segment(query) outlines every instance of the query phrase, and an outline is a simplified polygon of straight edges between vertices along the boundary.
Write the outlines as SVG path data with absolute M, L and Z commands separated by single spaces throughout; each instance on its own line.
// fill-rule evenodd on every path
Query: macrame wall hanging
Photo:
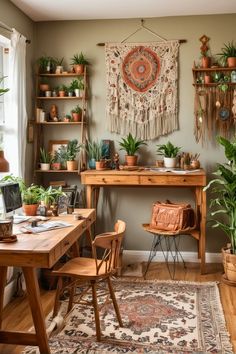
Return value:
M 143 43 L 124 43 L 130 36 L 120 43 L 106 43 L 105 48 L 106 70 L 106 82 L 107 86 L 106 97 L 107 117 L 110 131 L 124 135 L 130 133 L 141 139 L 150 140 L 177 130 L 179 126 L 178 121 L 178 66 L 179 40 L 168 41 L 157 35 L 163 41 Z M 142 25 L 142 28 L 147 28 Z

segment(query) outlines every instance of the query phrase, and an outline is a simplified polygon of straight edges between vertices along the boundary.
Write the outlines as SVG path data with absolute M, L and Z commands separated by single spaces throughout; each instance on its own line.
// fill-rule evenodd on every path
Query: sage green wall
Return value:
M 233 35 L 236 21 L 236 14 L 232 15 L 171 17 L 145 19 L 145 25 L 166 39 L 186 39 L 188 43 L 180 44 L 179 61 L 179 130 L 168 136 L 148 142 L 148 147 L 143 148 L 140 158 L 140 164 L 150 165 L 154 163 L 156 158 L 155 153 L 157 143 L 163 143 L 170 139 L 174 144 L 183 147 L 184 151 L 196 152 L 200 153 L 201 164 L 209 174 L 215 167 L 216 162 L 224 162 L 223 150 L 210 143 L 205 148 L 196 143 L 193 135 L 194 123 L 193 110 L 194 92 L 192 84 L 192 68 L 194 60 L 198 63 L 201 44 L 199 38 L 204 34 L 210 37 L 210 46 L 212 54 L 219 52 L 224 43 L 234 39 Z M 107 129 L 107 124 L 105 116 L 106 100 L 106 84 L 105 71 L 104 48 L 95 45 L 99 42 L 120 42 L 140 26 L 140 19 L 130 19 L 126 20 L 68 21 L 36 23 L 36 46 L 35 58 L 45 54 L 61 57 L 65 57 L 66 64 L 70 64 L 70 59 L 74 53 L 83 51 L 91 63 L 89 68 L 91 93 L 91 100 L 89 110 L 90 138 L 104 138 L 113 140 L 117 146 L 120 136 L 116 134 L 111 134 Z M 98 224 L 97 231 L 109 229 L 116 218 L 121 218 L 127 222 L 127 231 L 125 243 L 125 248 L 133 250 L 149 250 L 152 236 L 142 231 L 141 224 L 150 220 L 152 202 L 159 200 L 171 199 L 172 201 L 187 200 L 193 202 L 191 192 L 180 189 L 168 189 L 116 188 L 104 190 L 101 196 L 98 211 Z M 225 238 L 219 235 L 218 231 L 212 231 L 208 226 L 207 231 L 207 252 L 219 252 L 221 246 L 225 244 Z M 146 31 L 142 30 L 128 41 L 138 42 L 158 40 L 157 38 Z M 197 251 L 196 241 L 188 236 L 184 236 L 181 247 L 187 251 Z M 123 156 L 120 151 L 120 157 L 121 163 Z
M 23 34 L 26 38 L 31 40 L 31 44 L 27 44 L 26 57 L 26 73 L 27 87 L 26 85 L 27 93 L 27 110 L 28 118 L 32 120 L 32 116 L 34 104 L 34 91 L 32 71 L 32 66 L 34 62 L 34 22 L 30 19 L 8 0 L 0 0 L 0 21 L 2 22 L 11 28 L 15 28 L 19 33 Z M 29 182 L 32 177 L 32 144 L 27 144 L 27 156 L 26 161 L 30 162 L 26 166 L 26 178 Z M 0 34 L 10 38 L 10 32 L 0 28 Z

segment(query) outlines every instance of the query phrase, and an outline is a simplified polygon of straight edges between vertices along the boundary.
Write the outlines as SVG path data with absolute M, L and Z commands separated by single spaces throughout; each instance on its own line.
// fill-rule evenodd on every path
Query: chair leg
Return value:
M 57 317 L 56 316 L 58 313 L 60 301 L 59 302 L 60 296 L 60 294 L 62 286 L 62 277 L 59 277 L 58 279 L 56 292 L 55 297 L 54 307 L 53 312 L 53 317 Z
M 113 304 L 116 314 L 120 327 L 124 327 L 123 324 L 120 313 L 119 309 L 113 288 L 110 278 L 109 276 L 107 279 L 110 294 Z
M 69 298 L 67 310 L 67 313 L 69 313 L 71 309 L 72 309 L 74 296 L 76 288 L 76 285 L 72 285 L 74 286 L 71 286 Z
M 96 282 L 95 281 L 91 281 L 92 293 L 94 311 L 95 321 L 96 331 L 97 341 L 101 341 L 101 331 L 100 326 L 99 311 L 97 299 L 96 284 Z
M 151 248 L 149 255 L 149 257 L 144 274 L 144 279 L 146 279 L 146 275 L 148 271 L 150 265 L 152 261 L 152 260 L 156 254 L 157 252 L 158 247 L 160 243 L 160 236 L 158 235 L 153 234 L 153 240 Z

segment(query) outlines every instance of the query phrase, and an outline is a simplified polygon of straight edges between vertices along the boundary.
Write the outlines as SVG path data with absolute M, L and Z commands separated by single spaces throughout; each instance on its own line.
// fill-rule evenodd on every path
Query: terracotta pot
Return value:
M 49 84 L 40 84 L 39 89 L 40 87 L 40 91 L 44 91 L 43 92 L 51 90 L 50 89 Z
M 236 254 L 231 254 L 229 249 L 225 247 L 226 248 L 222 248 L 222 252 L 223 264 L 225 273 L 225 277 L 228 281 L 235 282 L 235 286 L 236 284 Z
M 103 170 L 105 167 L 105 162 L 101 160 L 102 161 L 96 161 L 96 165 L 95 163 L 96 167 L 96 170 Z
M 52 169 L 55 170 L 60 170 L 61 168 L 61 163 L 59 162 L 60 163 L 56 162 L 58 163 L 55 162 L 53 163 L 52 164 Z
M 59 97 L 65 97 L 65 91 L 59 91 L 58 93 Z
M 228 67 L 236 67 L 236 57 L 228 57 L 227 59 L 227 63 Z
M 66 162 L 67 166 L 67 170 L 70 171 L 77 170 L 78 168 L 78 161 L 68 161 Z
M 75 66 L 74 64 L 74 69 L 75 73 L 81 75 L 79 74 L 83 74 L 84 70 L 84 65 L 82 64 L 76 64 Z
M 204 78 L 204 83 L 207 84 L 211 83 L 211 76 L 209 75 L 205 75 Z
M 202 57 L 202 68 L 209 68 L 211 64 L 211 58 L 209 57 Z
M 81 117 L 82 115 L 83 114 L 74 112 L 72 113 L 73 121 L 76 122 L 80 122 L 81 121 Z
M 28 216 L 35 216 L 37 214 L 38 204 L 26 205 L 28 204 L 23 204 L 23 210 L 25 215 Z
M 137 166 L 137 164 L 138 156 L 136 155 L 128 156 L 130 155 L 125 155 L 125 161 L 127 166 Z

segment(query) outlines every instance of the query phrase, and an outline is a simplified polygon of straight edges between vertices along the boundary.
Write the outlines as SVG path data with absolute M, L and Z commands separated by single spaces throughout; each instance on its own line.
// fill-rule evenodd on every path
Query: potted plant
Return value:
M 74 81 L 73 79 L 69 86 L 69 91 L 73 93 L 73 95 L 76 95 L 74 96 L 79 97 L 79 82 L 76 78 Z
M 52 157 L 50 152 L 46 151 L 44 148 L 40 148 L 40 166 L 41 170 L 45 171 L 50 170 L 50 165 L 52 161 Z
M 181 147 L 174 146 L 169 140 L 167 143 L 168 144 L 158 144 L 157 147 L 157 154 L 160 155 L 164 156 L 164 166 L 168 168 L 172 168 L 176 167 L 177 160 L 177 156 L 179 152 L 181 149 Z
M 71 171 L 72 170 L 77 170 L 78 168 L 78 161 L 75 160 L 77 155 L 80 150 L 81 145 L 79 144 L 77 139 L 73 139 L 68 142 L 66 150 L 66 154 L 67 162 L 66 161 L 67 166 L 67 170 Z
M 65 97 L 67 95 L 68 91 L 68 89 L 66 85 L 62 85 L 58 87 L 58 93 L 59 97 Z
M 130 132 L 126 137 L 127 138 L 122 138 L 122 141 L 119 142 L 120 147 L 121 146 L 120 150 L 122 150 L 126 151 L 125 160 L 127 165 L 130 166 L 136 166 L 137 164 L 138 156 L 134 154 L 140 149 L 141 145 L 147 145 L 144 140 L 140 140 L 135 137 L 134 138 Z
M 51 166 L 53 170 L 60 170 L 61 168 L 61 162 L 62 158 L 61 157 L 59 149 L 58 151 L 57 149 L 54 153 L 53 157 L 52 158 Z
M 55 66 L 56 66 L 55 71 L 56 74 L 62 74 L 63 70 L 63 64 L 62 66 L 64 59 L 64 57 L 60 58 L 61 59 L 57 58 L 54 58 Z
M 216 141 L 224 147 L 225 156 L 227 160 L 227 163 L 217 165 L 217 169 L 214 173 L 217 177 L 209 182 L 208 185 L 203 189 L 206 190 L 213 186 L 211 192 L 213 196 L 211 197 L 210 202 L 211 215 L 214 228 L 219 228 L 226 234 L 229 239 L 230 243 L 229 247 L 222 248 L 223 263 L 225 272 L 223 279 L 227 282 L 233 282 L 236 286 L 236 208 L 236 140 L 232 142 L 222 137 L 218 137 Z
M 82 52 L 79 53 L 81 54 L 75 54 L 71 59 L 71 65 L 73 65 L 73 68 L 75 73 L 80 75 L 83 74 L 85 65 L 89 65 L 89 63 Z
M 82 115 L 82 110 L 80 106 L 78 105 L 73 109 L 71 111 L 72 117 L 74 122 L 78 122 L 81 121 Z
M 47 216 L 47 212 L 51 205 L 52 205 L 58 202 L 58 198 L 63 195 L 65 195 L 66 194 L 62 191 L 62 187 L 57 188 L 57 189 L 50 186 L 49 187 L 45 189 L 43 186 L 39 187 L 40 195 L 40 207 L 39 205 L 40 215 L 41 215 Z
M 94 169 L 96 168 L 97 170 L 102 169 L 105 167 L 104 164 L 104 160 L 102 154 L 102 142 L 87 140 L 85 146 L 85 150 L 87 154 L 88 160 L 88 164 L 90 169 Z
M 228 67 L 236 67 L 236 44 L 232 41 L 226 44 L 225 43 L 223 48 L 221 48 L 221 53 L 216 54 L 219 55 L 221 63 L 225 66 L 227 63 Z
M 53 57 L 44 55 L 46 56 L 41 56 L 37 61 L 37 63 L 39 67 L 39 72 L 42 73 L 52 73 L 55 66 L 55 59 Z

